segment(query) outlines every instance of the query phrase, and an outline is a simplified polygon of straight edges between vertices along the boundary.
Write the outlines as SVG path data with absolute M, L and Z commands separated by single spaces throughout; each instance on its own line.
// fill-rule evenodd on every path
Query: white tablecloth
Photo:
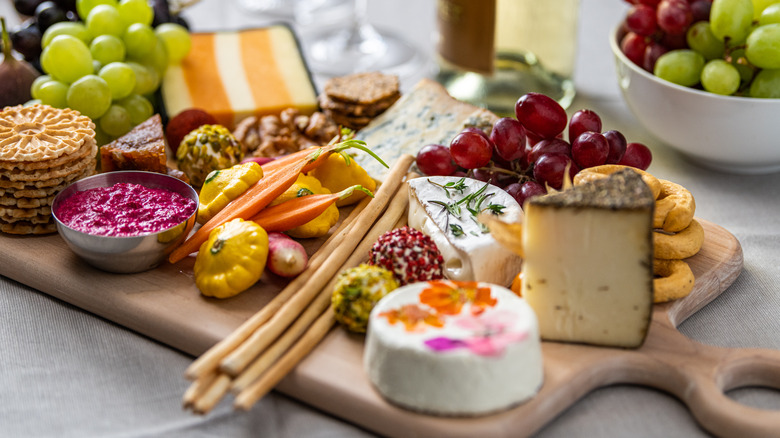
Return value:
M 234 412 L 226 399 L 210 414 L 202 418 L 181 410 L 180 400 L 189 383 L 181 376 L 193 358 L 9 279 L 0 276 L 0 437 L 153 437 L 246 436 L 281 437 L 342 437 L 374 435 L 276 393 L 268 395 L 248 413 Z M 726 292 L 679 327 L 689 337 L 708 344 L 729 347 L 755 347 L 780 349 L 780 190 L 780 175 L 740 176 L 711 171 L 690 163 L 655 139 L 636 122 L 619 95 L 607 36 L 624 12 L 627 4 L 618 0 L 583 0 L 581 4 L 576 82 L 579 95 L 569 111 L 591 107 L 603 117 L 605 129 L 619 129 L 631 140 L 649 144 L 655 157 L 650 171 L 658 176 L 681 183 L 693 192 L 697 201 L 697 215 L 725 227 L 739 239 L 744 249 L 744 272 Z M 590 393 L 537 434 L 541 437 L 707 436 L 680 402 L 660 391 L 632 386 L 615 386 Z M 370 21 L 395 30 L 416 42 L 429 54 L 433 51 L 434 0 L 369 2 Z M 267 21 L 265 17 L 240 12 L 232 2 L 205 0 L 187 12 L 196 31 L 242 27 Z M 732 391 L 728 394 L 745 405 L 780 410 L 780 391 L 753 388 Z M 9 13 L 11 2 L 3 2 L 0 12 Z M 95 289 L 94 294 L 112 293 Z

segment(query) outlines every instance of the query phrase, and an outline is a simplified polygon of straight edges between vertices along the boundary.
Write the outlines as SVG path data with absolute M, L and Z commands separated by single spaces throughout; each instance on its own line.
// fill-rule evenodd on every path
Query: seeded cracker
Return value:
M 349 75 L 330 79 L 323 88 L 324 92 L 318 98 L 319 104 L 325 114 L 337 124 L 357 131 L 365 127 L 376 117 L 385 111 L 400 98 L 398 77 L 375 72 Z
M 324 86 L 324 93 L 333 100 L 347 103 L 366 104 L 372 104 L 398 94 L 399 86 L 399 81 L 397 76 L 387 75 L 377 72 L 371 72 L 367 73 L 361 73 L 340 77 L 330 79 Z

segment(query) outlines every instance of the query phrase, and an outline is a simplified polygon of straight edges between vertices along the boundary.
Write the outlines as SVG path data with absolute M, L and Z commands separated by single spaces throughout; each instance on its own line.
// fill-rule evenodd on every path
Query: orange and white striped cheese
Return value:
M 292 30 L 285 25 L 275 25 L 270 27 L 232 32 L 196 33 L 191 35 L 192 44 L 190 52 L 180 65 L 169 67 L 163 81 L 162 94 L 168 116 L 172 117 L 185 109 L 200 108 L 214 115 L 219 123 L 231 129 L 246 117 L 280 113 L 285 108 L 296 108 L 304 114 L 310 114 L 317 109 L 316 91 Z

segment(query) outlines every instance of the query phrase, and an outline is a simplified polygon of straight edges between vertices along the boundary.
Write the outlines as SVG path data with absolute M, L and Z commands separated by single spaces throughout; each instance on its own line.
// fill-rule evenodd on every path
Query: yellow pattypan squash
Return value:
M 194 267 L 195 283 L 203 295 L 219 298 L 228 298 L 236 295 L 251 287 L 260 279 L 266 264 L 269 246 L 268 236 L 265 230 L 254 222 L 235 219 L 216 228 L 211 232 L 207 241 L 202 244 L 197 255 Z
M 341 154 L 333 154 L 328 157 L 325 163 L 309 173 L 320 181 L 322 185 L 333 193 L 339 192 L 349 187 L 356 185 L 360 185 L 372 192 L 376 190 L 376 181 L 368 175 L 367 171 L 360 166 L 355 160 L 351 159 L 347 162 Z M 352 204 L 361 200 L 366 194 L 356 190 L 352 195 L 342 200 L 337 201 L 336 206 L 343 206 Z
M 292 237 L 299 238 L 307 238 L 320 237 L 326 235 L 333 225 L 337 224 L 339 217 L 339 211 L 336 205 L 332 204 L 325 211 L 314 219 L 302 225 L 289 230 L 285 233 Z M 272 201 L 268 206 L 273 206 L 298 197 L 314 194 L 329 194 L 332 192 L 324 187 L 316 177 L 300 174 L 294 184 L 281 195 Z
M 197 217 L 199 223 L 204 224 L 242 193 L 261 179 L 263 175 L 262 167 L 255 161 L 236 165 L 226 169 L 212 171 L 206 178 L 200 192 L 200 200 Z

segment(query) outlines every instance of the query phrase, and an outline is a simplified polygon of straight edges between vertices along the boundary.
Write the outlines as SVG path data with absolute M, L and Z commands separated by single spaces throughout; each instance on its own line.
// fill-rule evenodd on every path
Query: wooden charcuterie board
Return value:
M 742 250 L 736 238 L 718 225 L 699 219 L 705 230 L 705 241 L 701 252 L 689 260 L 696 278 L 695 290 L 686 298 L 656 307 L 649 336 L 643 347 L 636 351 L 544 342 L 545 382 L 539 394 L 527 403 L 498 414 L 474 418 L 443 418 L 417 414 L 390 405 L 375 392 L 363 372 L 362 361 L 363 337 L 349 334 L 337 328 L 276 388 L 280 391 L 349 421 L 388 436 L 520 436 L 532 434 L 591 390 L 612 384 L 633 383 L 657 387 L 675 395 L 688 405 L 704 428 L 723 435 L 742 433 L 760 435 L 770 427 L 780 431 L 780 422 L 773 413 L 741 406 L 724 396 L 722 390 L 749 384 L 780 386 L 780 351 L 729 349 L 706 346 L 687 339 L 676 330 L 677 325 L 725 291 L 742 270 Z M 110 274 L 92 268 L 73 254 L 58 235 L 31 237 L 0 235 L 0 274 L 44 292 L 192 355 L 199 355 L 230 333 L 271 299 L 285 284 L 281 279 L 266 276 L 252 289 L 226 301 L 202 297 L 192 281 L 193 257 L 174 265 L 166 264 L 151 271 L 129 275 Z M 307 249 L 311 254 L 322 242 L 307 242 Z

